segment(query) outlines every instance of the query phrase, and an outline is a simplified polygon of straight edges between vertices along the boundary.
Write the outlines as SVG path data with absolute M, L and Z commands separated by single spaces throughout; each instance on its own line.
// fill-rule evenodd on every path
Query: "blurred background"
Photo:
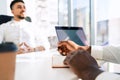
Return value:
M 34 24 L 34 27 L 36 27 L 39 33 L 36 33 L 37 35 L 42 36 L 44 35 L 45 38 L 55 37 L 50 39 L 55 39 L 56 34 L 55 29 L 54 27 L 59 25 L 62 26 L 84 27 L 83 28 L 87 37 L 87 39 L 89 43 L 89 45 L 103 45 L 101 46 L 108 45 L 116 45 L 120 44 L 119 30 L 120 26 L 120 9 L 119 11 L 120 4 L 119 6 L 120 0 L 24 0 L 26 6 L 27 12 L 27 16 L 29 16 Z M 12 16 L 9 5 L 12 0 L 1 0 L 0 3 L 0 15 L 8 15 Z M 112 72 L 120 72 L 120 66 L 116 64 L 111 64 L 105 64 L 105 69 Z M 46 45 L 50 45 L 48 44 L 46 43 Z M 39 41 L 39 38 L 38 39 Z

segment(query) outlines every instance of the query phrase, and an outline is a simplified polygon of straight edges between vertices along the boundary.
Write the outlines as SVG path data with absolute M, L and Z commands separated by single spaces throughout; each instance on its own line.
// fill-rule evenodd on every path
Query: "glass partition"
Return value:
M 59 8 L 58 12 L 59 16 L 59 20 L 58 25 L 67 26 L 74 26 L 83 27 L 84 30 L 87 37 L 88 42 L 90 43 L 90 0 L 59 0 L 59 1 L 58 5 L 59 3 Z

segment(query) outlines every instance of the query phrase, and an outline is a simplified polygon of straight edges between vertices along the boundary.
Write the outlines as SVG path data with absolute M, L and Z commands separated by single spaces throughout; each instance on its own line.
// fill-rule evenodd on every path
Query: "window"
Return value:
M 59 0 L 59 1 L 58 5 L 59 3 L 58 10 L 59 10 L 58 12 L 59 16 L 58 14 L 59 21 L 58 24 L 61 25 L 67 26 L 68 24 L 68 0 Z
M 95 0 L 95 12 L 94 12 L 96 16 L 95 17 L 95 23 L 93 23 L 97 25 L 95 26 L 96 30 L 96 45 L 112 45 L 112 44 L 116 45 L 120 44 L 120 38 L 119 34 L 120 26 L 120 13 L 119 9 L 120 5 L 119 6 L 120 0 Z M 120 72 L 120 65 L 115 64 L 111 64 L 110 62 L 109 67 L 109 71 L 112 72 Z M 113 38 L 114 35 L 114 40 Z
M 59 0 L 59 10 L 58 12 L 59 16 L 59 20 L 58 24 L 60 25 L 67 26 L 74 26 L 83 27 L 87 37 L 87 39 L 89 42 L 90 44 L 90 0 Z

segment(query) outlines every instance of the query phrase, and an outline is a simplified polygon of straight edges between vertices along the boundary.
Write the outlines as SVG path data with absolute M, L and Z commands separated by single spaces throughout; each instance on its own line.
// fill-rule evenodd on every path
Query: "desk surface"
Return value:
M 16 64 L 15 76 L 15 80 L 75 80 L 79 79 L 74 74 L 69 68 L 52 68 L 52 55 L 55 54 L 60 54 L 55 50 L 51 50 L 49 51 L 37 52 L 33 53 L 29 53 L 17 55 Z

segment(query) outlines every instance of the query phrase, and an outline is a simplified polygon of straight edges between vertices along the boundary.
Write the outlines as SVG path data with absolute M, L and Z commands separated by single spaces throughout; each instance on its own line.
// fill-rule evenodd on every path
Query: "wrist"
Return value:
M 91 53 L 91 46 L 79 46 L 78 45 L 77 50 L 84 50 L 90 53 Z
M 87 50 L 91 55 L 91 46 L 87 46 Z
M 39 49 L 35 47 L 34 50 L 34 52 L 38 52 L 39 50 Z

